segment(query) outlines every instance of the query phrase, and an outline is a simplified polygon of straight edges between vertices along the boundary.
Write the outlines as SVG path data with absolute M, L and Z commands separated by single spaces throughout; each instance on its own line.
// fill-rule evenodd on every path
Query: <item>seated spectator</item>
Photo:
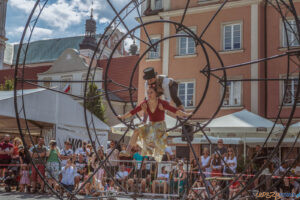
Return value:
M 203 198 L 204 200 L 205 196 L 205 187 L 202 177 L 199 175 L 197 180 L 196 180 L 192 186 L 192 188 L 189 192 L 188 199 L 196 199 Z
M 103 190 L 104 192 L 104 187 L 105 183 L 104 185 L 105 174 L 105 170 L 101 167 L 96 173 L 94 177 L 94 181 L 95 193 L 93 194 L 94 198 L 95 196 L 99 196 L 100 195 Z M 99 167 L 99 162 L 95 162 L 94 160 L 93 164 L 93 168 L 96 169 Z
M 63 167 L 61 171 L 62 179 L 61 178 L 61 183 L 64 188 L 61 188 L 61 196 L 63 196 L 64 190 L 66 190 L 68 191 L 67 195 L 70 196 L 69 193 L 71 193 L 74 189 L 75 183 L 74 181 L 76 173 L 76 168 L 73 163 L 72 158 L 68 159 L 66 166 Z
M 38 144 L 33 146 L 30 150 L 30 153 L 34 163 L 42 176 L 45 177 L 45 171 L 46 157 L 46 153 L 48 150 L 46 146 L 44 146 L 44 139 L 45 138 L 41 137 L 38 140 Z M 40 185 L 41 186 L 40 193 L 44 193 L 44 182 L 40 177 L 34 166 L 32 166 L 31 180 L 32 184 L 32 193 L 36 193 L 36 183 L 38 182 Z
M 229 199 L 230 199 L 235 196 L 236 196 L 236 194 L 242 189 L 241 180 L 242 182 L 242 177 L 239 178 L 239 179 L 231 184 L 229 188 Z
M 60 153 L 61 165 L 63 167 L 64 167 L 69 159 L 73 157 L 73 150 L 71 149 L 71 145 L 69 141 L 66 141 L 64 142 L 65 148 L 61 149 Z
M 129 154 L 126 150 L 127 147 L 126 144 L 122 144 L 121 146 L 121 150 L 119 154 L 119 158 L 120 160 L 124 160 L 126 161 L 131 160 L 131 157 L 130 152 Z M 120 165 L 125 165 L 127 167 L 131 166 L 131 163 L 127 162 L 120 162 Z
M 181 161 L 179 161 L 178 164 L 178 169 L 174 179 L 172 183 L 171 181 L 171 188 L 177 188 L 175 187 L 179 186 L 179 193 L 182 194 L 182 191 L 183 193 L 185 187 L 187 174 L 186 173 L 184 170 L 184 163 Z
M 222 188 L 218 185 L 218 181 L 215 179 L 214 178 L 211 182 L 211 184 L 207 187 L 209 187 L 210 197 L 212 197 L 216 195 L 221 189 Z M 222 194 L 217 195 L 215 198 L 212 199 L 216 200 L 221 199 Z
M 210 165 L 212 170 L 212 175 L 210 176 L 214 177 L 218 176 L 218 177 L 222 176 L 222 170 L 221 172 L 222 166 L 222 162 L 221 157 L 220 157 L 218 152 L 215 152 L 213 155 L 213 157 Z
M 128 177 L 128 171 L 125 170 L 125 166 L 123 165 L 121 165 L 118 172 L 116 174 L 116 178 L 120 184 L 120 185 L 124 186 L 127 181 Z
M 88 167 L 87 166 L 87 163 L 84 158 L 83 154 L 79 154 L 78 158 L 79 159 L 75 161 L 75 166 L 77 171 L 75 177 L 75 188 L 78 188 L 79 184 L 80 181 L 83 180 L 84 174 L 84 168 Z
M 157 179 L 153 181 L 152 186 L 152 192 L 155 193 L 156 193 L 156 188 L 158 185 L 159 189 L 162 187 L 163 187 L 163 193 L 166 194 L 167 194 L 168 190 L 169 177 L 169 173 L 165 170 L 165 166 L 164 165 L 161 169 L 161 173 L 158 174 Z
M 128 181 L 128 185 L 131 190 L 134 188 L 134 184 L 139 184 L 137 185 L 141 186 L 141 190 L 142 192 L 146 192 L 147 185 L 149 185 L 151 180 L 151 175 L 149 171 L 149 170 L 146 169 L 146 165 L 144 162 L 140 169 L 135 168 L 133 172 L 131 173 L 133 174 L 131 178 Z M 137 188 L 135 187 L 135 189 L 139 189 Z
M 283 183 L 282 181 L 279 187 L 280 191 L 278 192 L 283 193 L 291 193 L 289 194 L 295 193 L 295 189 L 293 185 L 292 183 L 291 185 L 290 178 L 288 176 L 290 175 L 288 174 L 287 176 L 283 178 Z M 285 198 L 288 199 L 290 198 Z M 292 199 L 291 197 L 290 199 Z

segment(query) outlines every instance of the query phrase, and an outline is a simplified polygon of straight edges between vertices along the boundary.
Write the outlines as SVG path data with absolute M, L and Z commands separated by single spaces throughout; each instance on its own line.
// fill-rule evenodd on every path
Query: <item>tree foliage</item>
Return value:
M 10 91 L 14 89 L 14 80 L 12 79 L 6 79 L 4 83 L 5 84 L 0 84 L 0 91 Z
M 102 101 L 102 97 L 101 96 L 102 92 L 98 90 L 98 88 L 96 84 L 94 83 L 90 83 L 89 86 L 87 94 L 87 98 L 86 107 L 87 109 L 101 120 L 104 122 L 105 122 L 105 107 Z

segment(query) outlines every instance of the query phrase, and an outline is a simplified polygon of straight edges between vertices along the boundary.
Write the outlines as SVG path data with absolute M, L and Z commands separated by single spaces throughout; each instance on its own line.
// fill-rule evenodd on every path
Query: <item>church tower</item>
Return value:
M 5 43 L 7 39 L 5 36 L 5 28 L 6 16 L 7 4 L 7 0 L 0 0 L 0 70 L 3 69 L 4 56 L 5 44 Z
M 86 20 L 85 27 L 85 35 L 84 39 L 80 45 L 79 44 L 81 54 L 86 56 L 91 57 L 96 49 L 97 45 L 96 36 L 96 22 L 93 17 L 93 9 L 91 9 L 91 13 L 90 18 Z

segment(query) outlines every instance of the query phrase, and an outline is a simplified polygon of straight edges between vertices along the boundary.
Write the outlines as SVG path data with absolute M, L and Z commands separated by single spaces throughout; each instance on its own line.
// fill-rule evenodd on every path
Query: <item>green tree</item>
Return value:
M 12 79 L 6 79 L 4 83 L 5 84 L 0 84 L 0 90 L 3 91 L 10 91 L 14 89 L 14 80 Z
M 86 108 L 97 117 L 104 122 L 106 121 L 105 118 L 104 113 L 105 115 L 105 109 L 104 105 L 102 101 L 102 97 L 101 96 L 102 92 L 98 90 L 98 88 L 96 84 L 94 83 L 90 83 L 89 86 L 87 94 Z

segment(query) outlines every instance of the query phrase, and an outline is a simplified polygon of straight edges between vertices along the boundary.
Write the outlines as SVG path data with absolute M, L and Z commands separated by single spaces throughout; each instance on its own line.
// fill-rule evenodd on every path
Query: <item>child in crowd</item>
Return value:
M 26 185 L 28 189 L 29 185 L 30 187 L 30 183 L 29 172 L 28 165 L 24 164 L 26 165 L 23 165 L 21 170 L 20 173 L 20 178 L 21 176 L 20 183 L 20 192 L 24 192 L 25 190 Z

